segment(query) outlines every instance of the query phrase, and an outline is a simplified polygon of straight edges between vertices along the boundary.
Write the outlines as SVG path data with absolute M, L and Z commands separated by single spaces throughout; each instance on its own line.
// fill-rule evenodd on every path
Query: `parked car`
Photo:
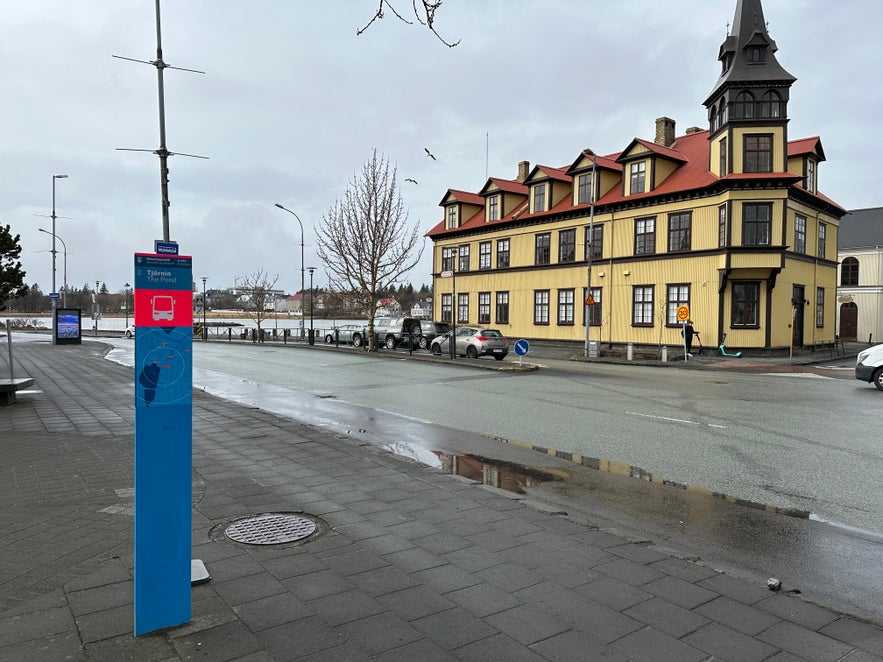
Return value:
M 360 324 L 345 324 L 336 327 L 331 331 L 327 332 L 324 339 L 326 343 L 331 344 L 337 342 L 344 344 L 352 344 L 357 347 L 361 347 L 367 336 L 367 331 L 365 326 Z
M 508 342 L 501 332 L 495 329 L 464 326 L 456 328 L 454 335 L 455 350 L 458 355 L 464 355 L 470 358 L 475 358 L 486 355 L 492 356 L 497 360 L 503 360 L 508 353 Z M 436 337 L 432 342 L 430 348 L 432 353 L 438 356 L 450 351 L 450 340 L 453 332 L 449 332 L 443 336 Z
M 135 334 L 135 326 L 133 325 L 129 325 L 125 330 L 124 334 L 126 338 L 134 338 Z
M 861 381 L 872 383 L 880 390 L 883 391 L 883 344 L 879 344 L 860 352 L 857 356 L 855 370 L 855 378 Z
M 397 318 L 376 318 L 374 321 L 374 332 L 379 342 L 384 344 L 389 349 L 393 349 L 407 342 L 409 338 L 419 339 L 421 332 L 421 319 L 410 317 L 399 317 Z
M 426 320 L 420 320 L 420 335 L 418 339 L 418 344 L 421 349 L 429 349 L 431 342 L 436 338 L 450 332 L 451 328 L 450 324 L 446 322 L 437 322 Z

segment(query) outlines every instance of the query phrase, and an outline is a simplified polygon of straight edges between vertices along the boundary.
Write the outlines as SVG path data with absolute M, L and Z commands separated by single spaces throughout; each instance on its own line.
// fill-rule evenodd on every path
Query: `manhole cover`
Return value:
M 293 542 L 308 537 L 317 530 L 316 524 L 311 520 L 301 516 L 286 514 L 265 514 L 236 521 L 226 528 L 225 535 L 236 542 L 258 545 L 269 545 Z

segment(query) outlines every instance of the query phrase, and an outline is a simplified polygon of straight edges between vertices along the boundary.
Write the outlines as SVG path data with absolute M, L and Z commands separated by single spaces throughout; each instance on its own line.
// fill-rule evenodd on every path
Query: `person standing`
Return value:
M 691 320 L 687 320 L 682 330 L 682 335 L 684 338 L 686 356 L 692 358 L 692 353 L 691 355 L 693 338 L 698 332 L 695 331 Z

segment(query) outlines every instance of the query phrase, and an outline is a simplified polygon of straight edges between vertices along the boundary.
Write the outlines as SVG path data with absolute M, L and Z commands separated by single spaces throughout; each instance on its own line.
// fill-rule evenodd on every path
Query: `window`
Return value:
M 595 224 L 590 227 L 585 227 L 585 244 L 586 248 L 591 248 L 591 256 L 593 260 L 602 258 L 603 248 L 603 224 Z M 588 260 L 588 252 L 584 259 Z M 590 236 L 594 233 L 594 237 Z
M 680 322 L 677 317 L 677 309 L 681 306 L 689 306 L 690 300 L 690 288 L 689 284 L 668 284 L 667 289 L 666 314 L 666 326 L 679 326 Z
M 762 96 L 760 106 L 760 118 L 778 118 L 782 115 L 781 110 L 782 102 L 780 94 L 773 90 L 768 91 Z
M 489 241 L 479 243 L 479 270 L 486 270 L 491 268 L 491 242 Z
M 453 229 L 457 227 L 457 207 L 453 205 L 448 207 L 447 218 L 447 229 Z
M 642 161 L 630 165 L 630 194 L 642 193 L 645 191 L 646 175 L 646 163 Z
M 806 159 L 806 168 L 805 187 L 807 191 L 814 193 L 816 192 L 815 170 L 816 162 L 811 159 Z
M 469 293 L 462 293 L 457 295 L 457 322 L 465 324 L 469 321 Z
M 748 64 L 761 64 L 765 61 L 766 47 L 764 46 L 751 46 L 748 50 Z
M 453 319 L 452 314 L 452 294 L 441 294 L 441 321 L 450 323 Z
M 749 119 L 754 117 L 754 112 L 755 98 L 750 92 L 742 91 L 737 96 L 734 103 L 734 115 L 735 119 Z
M 722 138 L 719 143 L 720 151 L 719 172 L 719 176 L 722 177 L 728 174 L 728 165 L 727 142 L 727 138 Z
M 591 292 L 594 303 L 591 305 L 584 305 L 583 326 L 585 326 L 585 309 L 588 309 L 589 320 L 590 326 L 601 326 L 602 298 L 602 288 L 598 287 L 592 287 Z M 587 299 L 586 288 L 583 288 L 583 302 Z
M 709 115 L 710 129 L 713 134 L 719 126 L 718 121 L 717 110 L 717 106 L 712 105 L 709 111 Z
M 721 205 L 719 208 L 718 233 L 718 238 L 719 246 L 723 247 L 727 245 L 727 209 L 726 205 Z
M 567 263 L 575 261 L 576 242 L 575 235 L 575 229 L 569 229 L 559 232 L 559 263 Z
M 491 318 L 491 292 L 480 292 L 478 295 L 478 324 L 490 324 Z
M 650 254 L 655 253 L 655 218 L 648 218 L 646 219 L 637 219 L 635 227 L 635 254 Z
M 495 221 L 499 219 L 499 196 L 491 196 L 488 200 L 488 221 Z
M 743 245 L 750 246 L 770 245 L 771 241 L 771 227 L 772 205 L 769 203 L 743 203 L 743 234 L 742 241 Z
M 497 268 L 508 268 L 510 263 L 510 239 L 499 239 L 497 242 Z
M 825 327 L 825 289 L 818 287 L 816 294 L 816 327 Z
M 653 326 L 653 309 L 654 287 L 645 285 L 643 286 L 633 286 L 633 311 L 632 326 Z
M 847 257 L 842 261 L 841 268 L 841 286 L 859 286 L 859 263 L 857 259 L 853 257 Z
M 534 315 L 534 324 L 540 324 L 549 325 L 549 315 L 550 295 L 549 290 L 535 290 Z
M 536 234 L 535 241 L 535 264 L 538 265 L 550 264 L 550 233 Z
M 496 303 L 495 324 L 509 324 L 509 291 L 504 292 L 497 292 L 496 297 Z
M 744 135 L 744 172 L 748 173 L 765 172 L 772 172 L 772 148 L 773 140 L 772 135 L 768 134 L 758 135 Z
M 723 127 L 726 123 L 728 119 L 727 109 L 727 105 L 725 99 L 722 99 L 718 110 L 717 121 L 718 119 L 718 128 Z
M 682 212 L 669 215 L 668 242 L 668 248 L 669 252 L 687 251 L 691 249 L 691 212 Z
M 545 184 L 540 184 L 533 187 L 533 212 L 536 213 L 541 212 L 546 210 L 545 203 Z
M 817 256 L 823 259 L 826 257 L 826 231 L 827 227 L 825 223 L 819 223 L 818 233 L 818 237 Z
M 806 253 L 806 225 L 807 219 L 802 216 L 798 215 L 795 216 L 794 239 L 794 251 L 798 253 Z
M 558 290 L 558 325 L 574 325 L 574 289 Z
M 578 180 L 578 198 L 577 203 L 580 204 L 590 203 L 593 199 L 593 190 L 594 172 L 591 173 L 579 175 Z
M 759 327 L 760 284 L 756 282 L 734 282 L 732 286 L 732 303 L 731 326 L 735 328 Z
M 441 271 L 453 271 L 454 267 L 454 261 L 457 249 L 454 247 L 446 247 L 442 249 L 442 262 Z
M 467 244 L 459 247 L 459 259 L 458 270 L 461 272 L 468 272 L 470 263 L 470 246 Z

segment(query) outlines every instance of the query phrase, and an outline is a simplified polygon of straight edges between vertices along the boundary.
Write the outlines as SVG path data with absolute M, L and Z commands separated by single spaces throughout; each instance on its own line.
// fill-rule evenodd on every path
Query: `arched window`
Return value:
M 754 113 L 755 97 L 749 91 L 743 91 L 738 94 L 734 103 L 734 115 L 736 119 L 749 119 L 754 117 Z
M 841 286 L 857 286 L 859 283 L 859 263 L 857 259 L 853 257 L 846 257 L 841 264 Z
M 713 133 L 718 128 L 717 113 L 716 106 L 713 104 L 709 110 L 709 115 L 710 129 Z
M 777 118 L 782 115 L 781 111 L 782 101 L 780 94 L 774 90 L 769 90 L 762 96 L 760 107 L 761 112 L 760 115 L 763 118 Z
M 718 126 L 720 127 L 724 125 L 727 121 L 727 107 L 726 100 L 722 98 L 718 111 Z

